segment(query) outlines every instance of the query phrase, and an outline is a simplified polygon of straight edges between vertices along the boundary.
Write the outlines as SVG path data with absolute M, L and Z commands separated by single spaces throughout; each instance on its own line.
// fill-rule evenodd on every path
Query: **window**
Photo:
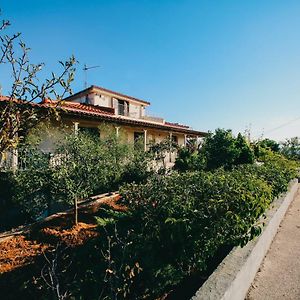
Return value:
M 178 144 L 178 137 L 173 135 L 172 136 L 172 142 L 176 144 Z
M 100 132 L 98 128 L 92 127 L 79 127 L 81 133 L 82 132 L 83 132 L 87 134 L 88 135 L 89 135 L 94 138 L 100 138 Z
M 129 115 L 129 103 L 126 101 L 122 100 L 118 100 L 118 115 L 127 116 Z

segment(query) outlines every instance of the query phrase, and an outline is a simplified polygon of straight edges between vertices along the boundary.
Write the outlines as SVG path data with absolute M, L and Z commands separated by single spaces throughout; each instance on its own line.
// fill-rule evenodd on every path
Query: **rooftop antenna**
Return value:
M 91 69 L 97 68 L 101 67 L 97 65 L 98 66 L 92 66 L 88 67 L 85 63 L 84 66 L 83 70 L 85 73 L 85 79 L 84 86 L 85 90 L 87 87 L 87 71 Z

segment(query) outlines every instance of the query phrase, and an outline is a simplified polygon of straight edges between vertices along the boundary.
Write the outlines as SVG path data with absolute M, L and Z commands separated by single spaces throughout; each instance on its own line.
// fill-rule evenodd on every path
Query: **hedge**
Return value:
M 102 211 L 98 220 L 101 237 L 92 247 L 99 250 L 88 252 L 93 264 L 88 267 L 90 276 L 81 281 L 80 286 L 84 285 L 89 291 L 89 295 L 103 295 L 103 299 L 154 299 L 171 290 L 185 278 L 206 269 L 207 263 L 217 252 L 221 248 L 227 246 L 243 245 L 260 233 L 262 225 L 256 221 L 262 215 L 274 198 L 286 191 L 289 181 L 297 175 L 297 166 L 279 156 L 272 156 L 265 160 L 262 165 L 251 165 L 239 166 L 230 171 L 226 171 L 222 168 L 212 172 L 190 172 L 182 173 L 172 172 L 167 175 L 153 175 L 143 184 L 127 184 L 121 189 L 122 201 L 128 208 L 128 212 L 116 212 L 109 210 Z M 77 269 L 83 268 L 87 264 L 77 257 Z M 98 279 L 101 273 L 106 280 L 100 283 Z

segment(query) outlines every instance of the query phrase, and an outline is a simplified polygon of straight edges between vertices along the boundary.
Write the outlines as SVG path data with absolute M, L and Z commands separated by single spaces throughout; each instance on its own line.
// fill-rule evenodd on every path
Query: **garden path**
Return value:
M 263 262 L 247 295 L 246 300 L 275 300 L 279 299 L 300 300 L 300 190 L 298 190 L 296 197 L 289 208 L 283 220 L 268 252 Z

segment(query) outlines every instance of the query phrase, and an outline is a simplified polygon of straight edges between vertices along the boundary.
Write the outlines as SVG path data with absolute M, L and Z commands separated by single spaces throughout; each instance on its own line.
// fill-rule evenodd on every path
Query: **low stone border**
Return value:
M 271 207 L 266 213 L 267 218 L 263 221 L 266 223 L 261 235 L 257 238 L 251 241 L 244 247 L 235 247 L 225 258 L 218 267 L 211 275 L 191 300 L 244 300 L 250 287 L 261 264 L 277 232 L 279 226 L 290 204 L 294 198 L 299 186 L 297 178 L 290 183 L 288 191 L 285 195 L 277 199 L 272 203 Z

